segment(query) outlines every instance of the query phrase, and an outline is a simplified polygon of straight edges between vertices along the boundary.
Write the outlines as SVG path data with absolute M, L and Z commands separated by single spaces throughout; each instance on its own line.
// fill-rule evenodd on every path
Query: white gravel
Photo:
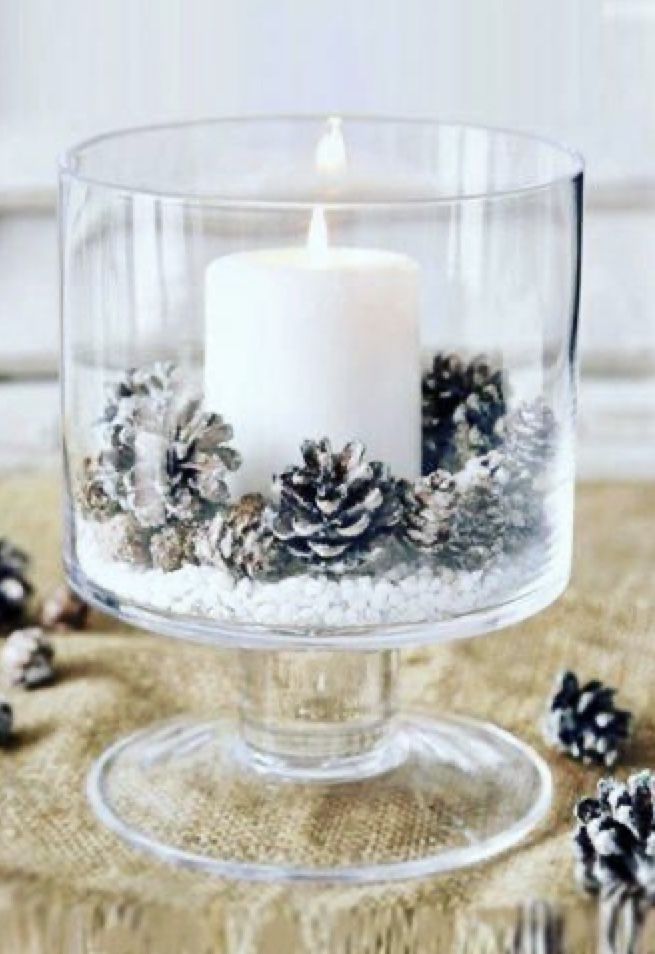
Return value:
M 536 544 L 523 552 L 520 560 L 515 557 L 498 560 L 487 571 L 464 572 L 406 563 L 397 565 L 378 576 L 356 576 L 338 580 L 308 574 L 288 577 L 277 582 L 256 582 L 246 579 L 235 581 L 228 571 L 217 567 L 188 565 L 173 572 L 144 568 L 109 559 L 101 549 L 94 524 L 78 520 L 77 525 L 77 555 L 82 571 L 89 579 L 115 595 L 123 602 L 132 602 L 152 609 L 225 621 L 296 627 L 338 627 L 385 623 L 408 623 L 439 619 L 480 608 L 515 594 L 518 588 L 534 577 L 536 569 L 545 560 L 544 543 Z

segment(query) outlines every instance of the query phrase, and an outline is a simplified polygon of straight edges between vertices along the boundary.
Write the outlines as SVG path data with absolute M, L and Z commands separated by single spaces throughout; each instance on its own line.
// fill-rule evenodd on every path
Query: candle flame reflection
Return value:
M 307 237 L 307 250 L 313 262 L 319 264 L 325 259 L 328 247 L 328 233 L 326 220 L 324 210 L 322 206 L 316 206 L 313 210 Z
M 327 121 L 327 131 L 321 136 L 316 147 L 315 162 L 318 173 L 322 175 L 331 176 L 341 173 L 345 169 L 347 162 L 345 143 L 342 131 L 342 120 L 338 117 L 330 117 Z

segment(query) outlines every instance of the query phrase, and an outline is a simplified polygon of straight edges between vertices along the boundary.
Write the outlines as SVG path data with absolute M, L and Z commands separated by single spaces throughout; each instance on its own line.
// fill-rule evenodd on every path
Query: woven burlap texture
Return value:
M 56 885 L 72 897 L 97 892 L 106 898 L 177 904 L 212 913 L 216 950 L 265 951 L 269 935 L 278 938 L 271 950 L 347 950 L 348 938 L 361 938 L 371 929 L 377 938 L 394 931 L 410 951 L 429 919 L 466 909 L 514 905 L 534 896 L 564 903 L 580 903 L 574 883 L 570 845 L 571 811 L 576 796 L 594 789 L 599 773 L 548 753 L 540 738 L 538 723 L 555 674 L 565 665 L 620 686 L 620 701 L 635 711 L 637 730 L 621 771 L 655 764 L 655 722 L 651 691 L 655 676 L 655 486 L 643 484 L 585 485 L 579 491 L 573 583 L 556 605 L 529 622 L 486 638 L 409 652 L 404 657 L 402 692 L 406 703 L 430 712 L 444 709 L 492 719 L 534 745 L 548 760 L 554 773 L 555 801 L 547 820 L 523 846 L 495 862 L 454 876 L 385 888 L 318 888 L 229 884 L 163 866 L 126 848 L 96 821 L 86 803 L 83 784 L 90 764 L 115 738 L 162 718 L 187 711 L 203 717 L 234 705 L 233 655 L 136 633 L 94 613 L 87 632 L 56 637 L 59 678 L 53 686 L 30 693 L 9 692 L 16 714 L 16 742 L 0 755 L 0 876 Z M 33 553 L 35 582 L 44 593 L 60 579 L 60 514 L 56 479 L 40 475 L 0 481 L 0 531 Z

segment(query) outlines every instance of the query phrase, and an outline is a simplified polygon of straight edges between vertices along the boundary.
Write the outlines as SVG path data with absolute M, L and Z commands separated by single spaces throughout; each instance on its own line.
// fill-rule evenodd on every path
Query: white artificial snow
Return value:
M 77 558 L 86 577 L 120 599 L 170 614 L 194 615 L 222 621 L 296 627 L 340 627 L 370 624 L 398 624 L 440 619 L 482 608 L 511 595 L 532 576 L 538 563 L 544 560 L 543 542 L 523 552 L 520 559 L 512 558 L 499 559 L 488 569 L 469 572 L 405 563 L 392 567 L 379 576 L 357 576 L 340 579 L 303 575 L 291 576 L 275 582 L 235 580 L 227 570 L 220 567 L 189 565 L 172 572 L 142 567 L 110 559 L 103 551 L 97 536 L 97 525 L 79 520 L 77 524 Z

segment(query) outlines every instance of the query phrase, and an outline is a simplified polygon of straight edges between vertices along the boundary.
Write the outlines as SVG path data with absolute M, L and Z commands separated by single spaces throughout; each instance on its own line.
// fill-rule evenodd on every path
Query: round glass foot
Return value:
M 433 719 L 414 715 L 399 720 L 359 767 L 356 760 L 344 776 L 327 766 L 325 773 L 304 777 L 296 770 L 287 773 L 277 758 L 269 764 L 245 743 L 229 720 L 200 723 L 180 720 L 146 729 L 110 747 L 93 768 L 88 779 L 89 800 L 103 822 L 131 844 L 170 862 L 228 877 L 265 880 L 389 881 L 449 871 L 488 859 L 521 841 L 545 815 L 551 800 L 551 775 L 541 758 L 522 742 L 493 725 L 452 717 Z

